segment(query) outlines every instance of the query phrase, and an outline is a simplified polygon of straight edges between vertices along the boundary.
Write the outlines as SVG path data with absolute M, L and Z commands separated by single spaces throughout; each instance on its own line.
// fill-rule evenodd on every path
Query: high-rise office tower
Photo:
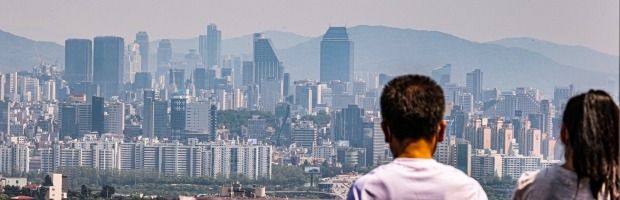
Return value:
M 283 94 L 284 98 L 288 97 L 289 96 L 289 92 L 291 81 L 290 73 L 284 73 L 283 78 Z
M 10 117 L 12 102 L 2 100 L 1 102 L 0 100 L 0 132 L 2 132 L 5 134 L 3 135 L 8 135 L 10 132 Z
M 210 131 L 210 115 L 211 103 L 207 101 L 197 102 L 186 102 L 186 108 L 185 119 L 185 129 L 191 131 L 201 131 L 206 132 Z M 176 104 L 172 107 L 176 109 Z
M 139 44 L 139 48 L 141 63 L 140 61 L 141 67 L 141 72 L 150 72 L 154 70 L 150 69 L 149 62 L 149 37 L 147 33 L 143 31 L 136 33 L 136 38 L 135 43 Z
M 209 24 L 207 27 L 207 39 L 206 46 L 207 44 L 206 61 L 206 67 L 219 66 L 221 66 L 221 59 L 220 61 L 221 55 L 221 31 L 217 29 L 217 25 L 213 24 Z
M 93 130 L 92 127 L 92 106 L 83 102 L 79 103 L 61 104 L 59 112 L 61 124 L 61 128 L 59 136 L 62 140 L 65 136 L 69 136 L 72 138 L 78 138 L 84 134 L 89 132 Z
M 172 59 L 172 45 L 170 40 L 168 39 L 164 39 L 159 42 L 159 46 L 157 50 L 157 72 L 160 73 L 165 73 L 171 67 L 170 63 Z
M 346 27 L 329 27 L 322 40 L 320 46 L 320 82 L 328 82 L 334 80 L 339 80 L 345 82 L 354 81 L 354 43 L 349 37 Z
M 104 106 L 105 102 L 103 97 L 99 97 L 93 96 L 92 99 L 92 131 L 95 131 L 101 134 L 105 133 L 104 124 Z
M 18 89 L 18 76 L 17 72 L 13 72 L 11 73 L 7 73 L 5 77 L 4 92 L 6 96 L 5 98 L 9 97 L 8 98 L 8 99 L 13 100 L 17 97 Z
M 168 102 L 164 100 L 158 100 L 160 99 L 153 101 L 154 113 L 154 133 L 156 137 L 160 137 L 167 136 L 169 133 L 169 128 L 170 120 L 168 110 Z
M 359 108 L 357 105 L 348 105 L 348 107 L 341 110 L 335 112 L 333 116 L 334 122 L 332 126 L 333 130 L 333 137 L 335 141 L 342 140 L 348 140 L 351 147 L 362 148 L 363 146 L 363 121 L 364 109 Z
M 243 78 L 242 80 L 243 74 L 243 59 L 241 55 L 233 55 L 231 56 L 226 56 L 223 60 L 223 64 L 224 68 L 228 68 L 233 69 L 233 87 L 239 89 L 237 88 L 242 88 L 243 84 Z
M 473 113 L 473 109 L 474 101 L 473 95 L 470 93 L 462 93 L 464 94 L 460 94 L 458 98 L 458 105 L 462 106 L 462 111 L 465 112 L 469 113 Z
M 473 98 L 474 101 L 477 102 L 482 100 L 482 95 L 483 89 L 482 91 L 483 85 L 483 72 L 479 69 L 477 69 L 473 71 L 466 74 L 466 90 L 467 92 L 472 94 Z
M 194 85 L 196 90 L 203 90 L 207 89 L 206 85 L 207 81 L 207 76 L 206 78 L 207 73 L 205 68 L 195 68 L 193 72 L 193 79 Z
M 201 57 L 201 62 L 204 67 L 209 68 L 211 67 L 209 66 L 207 66 L 207 48 L 207 42 L 208 38 L 207 35 L 199 35 L 199 43 L 198 47 L 199 53 Z
M 260 33 L 255 33 L 254 36 L 254 73 L 254 83 L 260 85 L 263 81 L 270 80 L 282 80 L 283 76 L 283 69 L 284 67 L 280 61 L 275 53 L 274 48 L 270 39 L 264 37 L 264 34 Z
M 249 84 L 248 87 L 246 91 L 247 101 L 247 108 L 250 110 L 256 110 L 260 108 L 259 101 L 260 101 L 259 96 L 260 98 L 260 89 L 258 85 L 254 84 Z
M 0 101 L 4 101 L 5 88 L 6 82 L 6 75 L 2 74 L 0 74 Z
M 171 99 L 171 103 L 170 126 L 172 133 L 171 133 L 173 138 L 178 139 L 180 138 L 181 134 L 186 128 L 186 116 L 187 110 L 186 106 L 187 104 L 187 100 L 185 97 L 181 96 L 176 96 Z
M 112 36 L 104 36 L 94 38 L 94 61 L 93 66 L 94 70 L 94 82 L 99 84 L 105 97 L 118 96 L 122 85 L 124 68 L 124 51 L 125 47 L 123 38 Z
M 209 114 L 209 127 L 210 141 L 214 141 L 218 139 L 217 126 L 218 119 L 217 118 L 217 106 L 213 104 L 211 104 Z
M 135 75 L 135 81 L 133 85 L 134 87 L 132 88 L 137 89 L 148 89 L 152 88 L 152 82 L 153 78 L 150 72 L 137 72 Z
M 142 125 L 142 135 L 143 137 L 154 138 L 155 134 L 155 126 L 154 119 L 155 121 L 154 108 L 154 98 L 152 97 L 146 97 L 146 92 L 148 91 L 145 91 L 144 105 L 142 109 L 142 113 L 141 117 L 143 118 Z
M 185 88 L 185 70 L 183 69 L 169 69 L 169 84 L 172 85 L 174 84 L 178 89 Z
M 554 94 L 553 103 L 556 109 L 558 109 L 559 113 L 561 113 L 564 109 L 564 107 L 570 97 L 571 97 L 575 94 L 574 87 L 572 84 L 567 87 L 556 87 L 554 90 Z
M 92 44 L 91 40 L 87 39 L 66 39 L 65 42 L 65 73 L 64 78 L 67 82 L 71 83 L 84 82 L 89 82 L 93 80 L 93 51 Z
M 254 63 L 251 61 L 243 61 L 242 68 L 242 78 L 241 76 L 242 81 L 242 85 L 245 86 L 249 85 L 253 83 L 254 83 Z
M 105 107 L 106 111 L 104 117 L 104 129 L 105 133 L 119 134 L 123 134 L 123 130 L 125 129 L 125 103 L 121 102 L 117 100 L 110 101 Z
M 135 79 L 135 74 L 141 71 L 141 66 L 142 68 L 141 61 L 142 61 L 141 56 L 139 45 L 137 43 L 133 43 L 128 45 L 128 52 L 127 65 L 125 68 L 125 78 L 124 82 L 134 83 Z
M 452 166 L 460 170 L 468 175 L 471 175 L 471 161 L 472 147 L 470 142 L 464 139 L 458 138 L 457 137 L 456 142 L 456 143 L 453 147 L 452 151 L 451 152 L 452 156 L 451 160 L 454 162 Z
M 446 64 L 445 66 L 437 68 L 433 70 L 431 75 L 432 79 L 436 81 L 438 84 L 442 86 L 448 83 L 450 83 L 451 69 L 451 64 Z
M 188 53 L 184 55 L 183 60 L 185 69 L 194 69 L 200 67 L 202 67 L 201 62 L 201 56 L 197 53 L 195 49 L 190 49 Z
M 263 81 L 260 87 L 262 90 L 260 104 L 263 109 L 264 110 L 271 113 L 275 113 L 276 104 L 283 101 L 282 88 L 282 81 L 280 80 L 265 80 L 267 81 Z

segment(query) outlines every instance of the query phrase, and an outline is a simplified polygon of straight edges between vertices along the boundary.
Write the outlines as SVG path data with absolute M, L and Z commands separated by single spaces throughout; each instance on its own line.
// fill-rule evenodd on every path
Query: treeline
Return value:
M 217 110 L 217 118 L 218 126 L 224 126 L 229 129 L 231 133 L 240 134 L 241 132 L 241 126 L 247 126 L 247 121 L 252 118 L 253 115 L 258 115 L 262 119 L 266 119 L 267 125 L 273 127 L 275 123 L 274 115 L 268 112 L 263 111 L 251 110 Z

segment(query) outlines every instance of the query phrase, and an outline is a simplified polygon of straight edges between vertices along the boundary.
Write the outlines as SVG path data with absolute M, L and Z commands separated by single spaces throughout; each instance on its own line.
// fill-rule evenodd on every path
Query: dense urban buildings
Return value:
M 25 72 L 8 72 L 0 75 L 0 169 L 1 173 L 54 172 L 63 167 L 86 167 L 101 170 L 145 170 L 161 176 L 216 177 L 242 174 L 251 179 L 270 178 L 274 165 L 324 165 L 358 170 L 374 168 L 393 159 L 381 128 L 382 118 L 379 107 L 381 90 L 395 75 L 354 71 L 354 45 L 346 27 L 329 27 L 320 44 L 319 79 L 295 79 L 296 75 L 286 71 L 273 43 L 266 35 L 257 32 L 247 44 L 252 46 L 252 55 L 222 55 L 221 31 L 213 24 L 209 24 L 206 35 L 199 36 L 197 50 L 174 51 L 171 39 L 160 40 L 156 52 L 149 52 L 149 38 L 145 31 L 137 33 L 134 43 L 125 44 L 123 38 L 110 36 L 94 38 L 94 43 L 87 39 L 66 39 L 65 44 L 65 64 L 63 68 L 50 64 L 43 64 Z M 489 178 L 515 178 L 524 172 L 560 163 L 563 156 L 558 127 L 566 101 L 579 91 L 572 85 L 560 85 L 550 90 L 525 86 L 506 89 L 483 83 L 483 71 L 479 69 L 460 74 L 452 72 L 459 67 L 448 64 L 433 67 L 430 76 L 442 86 L 446 100 L 446 111 L 444 118 L 448 124 L 445 140 L 438 144 L 434 157 L 438 162 L 453 166 L 476 179 L 483 181 Z M 157 54 L 156 64 L 149 64 L 149 54 Z M 41 67 L 61 69 L 51 73 L 44 73 Z

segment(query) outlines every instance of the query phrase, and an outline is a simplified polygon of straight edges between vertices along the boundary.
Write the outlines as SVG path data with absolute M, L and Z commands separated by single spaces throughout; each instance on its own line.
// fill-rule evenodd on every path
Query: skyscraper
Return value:
M 433 70 L 431 75 L 432 79 L 436 81 L 438 84 L 442 86 L 448 83 L 450 83 L 451 69 L 451 64 L 446 64 L 445 66 L 437 68 Z
M 473 71 L 466 74 L 466 90 L 467 92 L 472 94 L 473 98 L 474 101 L 477 102 L 482 100 L 482 95 L 483 89 L 482 91 L 483 81 L 483 72 L 479 69 L 477 69 Z
M 351 147 L 355 147 L 359 148 L 363 147 L 363 121 L 364 109 L 359 108 L 357 105 L 348 105 L 348 107 L 344 108 L 340 111 L 336 111 L 334 115 L 333 132 L 333 136 L 335 141 L 342 140 L 348 140 Z
M 139 49 L 141 61 L 141 72 L 149 72 L 154 70 L 150 69 L 149 62 L 149 38 L 147 33 L 143 31 L 136 33 L 136 38 L 135 43 L 139 44 Z
M 203 65 L 203 66 L 208 68 L 211 66 L 207 66 L 207 45 L 207 35 L 199 35 L 199 43 L 198 47 L 199 53 L 201 56 L 201 62 Z
M 141 117 L 143 118 L 142 125 L 142 135 L 143 137 L 154 138 L 155 134 L 154 130 L 155 126 L 154 122 L 155 118 L 154 111 L 154 99 L 151 97 L 146 97 L 148 91 L 145 91 L 144 105 L 142 109 L 142 113 Z
M 99 133 L 99 134 L 103 134 L 104 132 L 104 98 L 102 97 L 93 96 L 92 99 L 92 127 L 92 131 L 95 131 Z
M 242 78 L 241 76 L 242 81 L 242 85 L 245 86 L 249 85 L 253 83 L 254 83 L 254 63 L 251 61 L 243 61 L 242 68 Z
M 94 70 L 94 82 L 99 84 L 103 92 L 103 97 L 119 96 L 123 78 L 124 66 L 124 51 L 125 47 L 123 38 L 114 36 L 104 36 L 94 38 L 94 62 L 93 66 Z
M 180 138 L 181 134 L 186 128 L 186 117 L 187 109 L 186 107 L 187 103 L 187 99 L 181 96 L 178 96 L 171 99 L 171 104 L 170 125 L 172 133 L 171 133 L 173 138 L 178 139 Z
M 280 61 L 275 53 L 272 43 L 270 39 L 264 37 L 264 34 L 260 33 L 254 33 L 254 49 L 253 53 L 254 59 L 254 83 L 260 85 L 263 81 L 270 80 L 282 80 L 284 67 Z
M 133 43 L 128 45 L 128 52 L 127 65 L 125 68 L 125 78 L 124 82 L 134 83 L 135 79 L 135 74 L 141 71 L 141 59 L 142 61 L 141 56 L 139 45 L 137 43 Z
M 65 42 L 65 74 L 64 78 L 67 82 L 71 83 L 82 82 L 89 82 L 93 80 L 93 55 L 92 44 L 91 40 L 87 39 L 67 39 Z
M 160 137 L 160 138 L 169 134 L 169 126 L 170 120 L 168 110 L 168 102 L 164 100 L 156 100 L 153 102 L 154 112 L 154 132 L 155 136 Z
M 207 27 L 207 43 L 206 41 L 207 48 L 206 67 L 211 67 L 215 65 L 217 66 L 221 66 L 220 62 L 221 54 L 221 31 L 217 29 L 217 25 L 213 24 L 209 24 Z
M 10 132 L 10 117 L 12 102 L 5 101 L 1 100 L 3 101 L 0 101 L 0 132 L 4 133 L 4 135 L 8 135 Z
M 172 59 L 172 45 L 170 40 L 168 39 L 164 39 L 159 42 L 159 46 L 157 50 L 157 72 L 160 73 L 166 73 L 167 71 L 170 67 L 170 63 Z
M 329 27 L 329 28 L 323 37 L 320 48 L 320 82 L 327 82 L 333 80 L 339 80 L 345 82 L 349 82 L 354 80 L 354 43 L 349 37 L 346 27 Z

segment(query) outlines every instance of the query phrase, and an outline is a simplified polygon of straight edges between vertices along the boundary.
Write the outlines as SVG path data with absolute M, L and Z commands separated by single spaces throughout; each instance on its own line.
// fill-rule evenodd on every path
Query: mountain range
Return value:
M 532 38 L 510 38 L 484 43 L 471 41 L 441 32 L 394 28 L 382 26 L 356 26 L 349 28 L 349 34 L 355 45 L 355 70 L 359 72 L 383 73 L 396 75 L 407 73 L 429 74 L 435 68 L 448 64 L 452 64 L 452 81 L 464 85 L 466 73 L 480 68 L 484 74 L 483 87 L 488 88 L 496 87 L 505 90 L 525 86 L 536 87 L 548 92 L 556 86 L 573 83 L 579 88 L 604 88 L 608 79 L 618 84 L 619 57 L 599 52 L 585 47 L 562 45 Z M 265 35 L 273 41 L 277 54 L 285 66 L 285 71 L 290 72 L 293 79 L 318 79 L 321 36 L 307 37 L 289 33 L 274 31 L 265 31 Z M 48 42 L 37 42 L 5 32 L 0 31 L 0 69 L 5 71 L 25 70 L 39 62 L 39 57 L 45 61 L 63 60 L 64 54 L 62 45 Z M 243 60 L 251 60 L 252 42 L 252 35 L 222 40 L 222 55 L 235 54 L 245 55 Z M 173 50 L 178 56 L 198 47 L 198 38 L 176 40 L 172 39 Z M 157 41 L 152 41 L 151 52 L 156 53 Z M 155 54 L 151 55 L 151 63 L 154 63 Z M 38 53 L 33 44 L 38 48 Z M 127 39 L 126 43 L 132 41 Z

